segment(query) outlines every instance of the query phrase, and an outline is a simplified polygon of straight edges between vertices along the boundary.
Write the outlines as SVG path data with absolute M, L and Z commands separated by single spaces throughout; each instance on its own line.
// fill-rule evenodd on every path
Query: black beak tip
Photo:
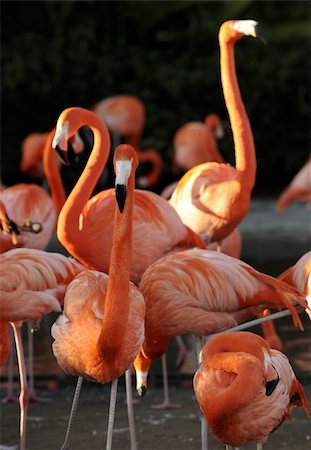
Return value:
M 260 25 L 257 25 L 256 28 L 256 37 L 266 45 L 267 45 L 267 41 L 266 41 L 264 33 Z
M 126 186 L 124 185 L 117 184 L 115 188 L 117 204 L 118 204 L 119 210 L 121 213 L 122 214 L 124 209 L 126 198 Z
M 60 148 L 59 146 L 56 146 L 55 149 L 58 156 L 61 161 L 64 165 L 69 166 L 70 164 L 69 158 L 68 156 L 68 152 L 61 149 Z
M 139 396 L 144 397 L 146 394 L 147 389 L 146 386 L 141 386 L 137 391 Z
M 277 378 L 266 383 L 266 396 L 270 396 L 274 391 L 279 382 L 279 375 Z

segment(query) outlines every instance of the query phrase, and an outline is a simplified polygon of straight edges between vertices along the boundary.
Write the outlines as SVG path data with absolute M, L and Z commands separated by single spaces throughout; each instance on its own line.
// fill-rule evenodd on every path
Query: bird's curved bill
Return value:
M 127 191 L 126 190 L 126 186 L 123 184 L 116 184 L 115 188 L 116 198 L 119 209 L 120 212 L 123 213 L 124 208 L 126 200 L 126 195 Z

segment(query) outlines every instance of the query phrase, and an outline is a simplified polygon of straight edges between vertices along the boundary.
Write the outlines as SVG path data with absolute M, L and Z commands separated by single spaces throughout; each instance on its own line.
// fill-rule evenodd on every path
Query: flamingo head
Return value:
M 81 120 L 78 113 L 77 115 L 75 111 L 83 108 L 68 108 L 60 115 L 57 122 L 55 134 L 52 142 L 52 146 L 56 151 L 58 155 L 62 162 L 66 165 L 70 165 L 74 155 L 82 152 L 84 148 L 84 144 L 78 132 L 79 128 L 80 128 L 85 124 L 81 124 Z
M 257 21 L 250 19 L 245 20 L 230 20 L 223 23 L 220 29 L 219 35 L 220 39 L 225 39 L 227 42 L 232 41 L 236 41 L 240 39 L 244 36 L 250 36 L 261 39 L 264 42 L 266 42 L 262 34 L 259 23 Z
M 126 144 L 122 144 L 117 147 L 114 154 L 114 165 L 116 178 L 115 179 L 115 186 L 116 198 L 119 209 L 122 214 L 126 201 L 128 184 L 131 177 L 135 172 L 138 165 L 138 159 L 137 154 L 133 147 Z

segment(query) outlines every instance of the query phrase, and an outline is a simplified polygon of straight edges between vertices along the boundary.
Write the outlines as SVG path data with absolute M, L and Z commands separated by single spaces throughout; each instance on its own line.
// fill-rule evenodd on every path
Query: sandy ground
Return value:
M 134 405 L 138 446 L 138 450 L 200 450 L 200 413 L 193 394 L 191 364 L 178 371 L 175 367 L 176 352 L 173 344 L 168 355 L 168 367 L 170 375 L 171 400 L 181 406 L 177 409 L 165 410 L 152 409 L 152 405 L 161 402 L 163 398 L 160 361 L 156 361 L 152 368 L 147 396 Z M 256 268 L 272 275 L 277 275 L 291 265 L 311 247 L 311 210 L 301 204 L 293 205 L 283 216 L 274 212 L 275 200 L 258 199 L 252 202 L 251 211 L 239 228 L 242 234 L 243 246 L 242 258 Z M 65 376 L 58 367 L 50 348 L 51 341 L 49 329 L 56 317 L 51 316 L 45 320 L 40 335 L 35 338 L 36 357 L 35 366 L 37 392 L 49 402 L 45 403 L 32 403 L 29 408 L 27 439 L 27 448 L 40 450 L 59 449 L 63 441 L 76 378 Z M 92 383 L 84 382 L 70 445 L 71 450 L 87 449 L 92 450 L 105 448 L 109 397 L 109 386 L 101 386 Z M 311 324 L 304 316 L 305 329 L 303 333 L 293 328 L 290 318 L 281 319 L 275 324 L 285 345 L 285 350 L 311 402 Z M 296 409 L 292 421 L 285 423 L 271 435 L 264 449 L 269 450 L 289 449 L 294 450 L 311 450 L 311 423 L 302 410 Z M 7 446 L 18 446 L 18 430 L 19 412 L 18 403 L 0 403 L 1 419 L 0 450 Z M 123 381 L 121 378 L 119 388 L 113 440 L 113 450 L 130 450 L 129 434 Z M 209 450 L 225 448 L 209 433 Z M 5 396 L 5 368 L 0 372 L 2 383 L 1 396 Z M 53 239 L 49 250 L 59 251 L 60 248 Z M 256 449 L 254 443 L 243 448 Z M 261 332 L 258 327 L 252 331 Z M 19 387 L 16 379 L 15 387 Z

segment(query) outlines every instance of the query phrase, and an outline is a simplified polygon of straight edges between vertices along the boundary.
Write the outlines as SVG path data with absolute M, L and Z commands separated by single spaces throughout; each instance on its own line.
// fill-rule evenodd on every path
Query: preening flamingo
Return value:
M 277 350 L 271 349 L 269 345 L 262 337 L 250 332 L 232 332 L 218 335 L 211 338 L 204 346 L 202 352 L 202 363 L 195 374 L 193 382 L 196 398 L 209 426 L 217 438 L 226 446 L 239 447 L 253 441 L 257 441 L 257 450 L 261 449 L 271 433 L 280 426 L 283 421 L 291 418 L 293 407 L 303 407 L 309 418 L 310 410 L 307 398 L 286 356 Z
M 109 271 L 109 276 L 104 273 L 89 270 L 76 277 L 68 287 L 64 302 L 64 314 L 60 316 L 52 327 L 52 335 L 55 340 L 53 344 L 53 352 L 61 368 L 67 373 L 81 376 L 90 380 L 105 383 L 116 379 L 130 369 L 144 339 L 145 302 L 140 290 L 130 282 L 132 243 L 134 193 L 134 177 L 138 162 L 135 149 L 128 145 L 121 145 L 115 150 L 114 159 L 116 178 L 116 200 L 118 205 L 115 209 L 113 233 L 113 241 Z
M 288 186 L 282 191 L 277 201 L 276 208 L 278 212 L 282 212 L 286 210 L 292 203 L 297 201 L 304 202 L 311 204 L 311 154 L 308 159 L 304 165 L 295 176 Z
M 136 149 L 140 162 L 147 162 L 151 163 L 152 167 L 151 171 L 146 175 L 137 178 L 137 183 L 139 187 L 151 187 L 157 184 L 162 173 L 163 163 L 161 156 L 156 150 L 150 149 L 143 151 L 140 150 L 140 142 L 145 122 L 145 108 L 143 102 L 135 96 L 129 95 L 116 95 L 104 99 L 97 103 L 91 108 L 105 123 L 112 134 L 113 140 L 113 148 L 120 143 L 121 136 L 125 136 L 127 143 L 131 145 Z
M 300 319 L 292 302 L 296 302 L 306 308 L 307 304 L 304 297 L 292 287 L 277 279 L 256 270 L 244 262 L 221 253 L 202 249 L 191 249 L 165 256 L 151 265 L 145 272 L 141 281 L 141 290 L 144 296 L 146 304 L 145 339 L 141 353 L 135 362 L 138 390 L 143 393 L 146 388 L 147 367 L 152 363 L 145 360 L 146 357 L 150 359 L 158 358 L 166 352 L 170 341 L 173 337 L 188 333 L 203 336 L 232 327 L 268 307 L 280 309 L 287 307 L 291 310 L 295 324 L 303 329 Z
M 65 159 L 68 139 L 83 125 L 88 125 L 94 133 L 94 146 L 85 168 L 75 186 L 66 201 L 59 215 L 57 230 L 58 238 L 67 251 L 84 264 L 93 269 L 108 273 L 112 243 L 113 221 L 115 205 L 115 189 L 105 190 L 90 198 L 95 185 L 106 164 L 110 148 L 110 142 L 108 130 L 100 118 L 90 111 L 77 107 L 64 110 L 58 120 L 53 146 L 59 149 Z M 138 283 L 143 273 L 150 264 L 167 253 L 183 248 L 198 246 L 205 248 L 204 244 L 199 237 L 186 226 L 182 222 L 175 210 L 166 200 L 151 192 L 139 190 L 135 190 L 134 195 L 133 230 L 133 247 L 131 269 L 131 281 Z
M 22 247 L 42 249 L 47 245 L 53 233 L 56 222 L 56 215 L 51 198 L 43 188 L 35 184 L 27 184 L 22 183 L 0 190 L 0 208 L 4 214 L 6 213 L 7 217 L 15 231 L 16 238 L 12 243 L 12 237 L 8 230 L 2 230 L 0 237 L 0 252 L 2 253 L 10 248 Z
M 9 322 L 13 328 L 17 351 L 21 386 L 21 390 L 19 399 L 21 412 L 20 424 L 21 450 L 25 449 L 26 435 L 26 423 L 28 404 L 30 392 L 28 387 L 23 349 L 21 338 L 21 326 L 24 320 L 37 319 L 54 310 L 59 311 L 66 287 L 71 280 L 79 273 L 84 270 L 83 266 L 72 258 L 69 258 L 59 254 L 45 252 L 41 250 L 20 248 L 10 250 L 0 255 L 0 338 L 0 363 L 4 364 L 8 356 L 10 342 L 8 332 Z
M 224 96 L 230 120 L 234 141 L 236 163 L 235 167 L 228 164 L 221 164 L 212 162 L 199 165 L 189 170 L 180 180 L 169 202 L 176 210 L 185 224 L 192 228 L 197 234 L 206 233 L 211 242 L 215 241 L 219 242 L 231 233 L 243 219 L 249 210 L 251 193 L 255 182 L 256 164 L 255 149 L 252 132 L 246 111 L 241 97 L 236 75 L 234 56 L 234 44 L 245 35 L 258 36 L 257 22 L 250 20 L 225 21 L 221 26 L 219 33 L 221 78 Z

